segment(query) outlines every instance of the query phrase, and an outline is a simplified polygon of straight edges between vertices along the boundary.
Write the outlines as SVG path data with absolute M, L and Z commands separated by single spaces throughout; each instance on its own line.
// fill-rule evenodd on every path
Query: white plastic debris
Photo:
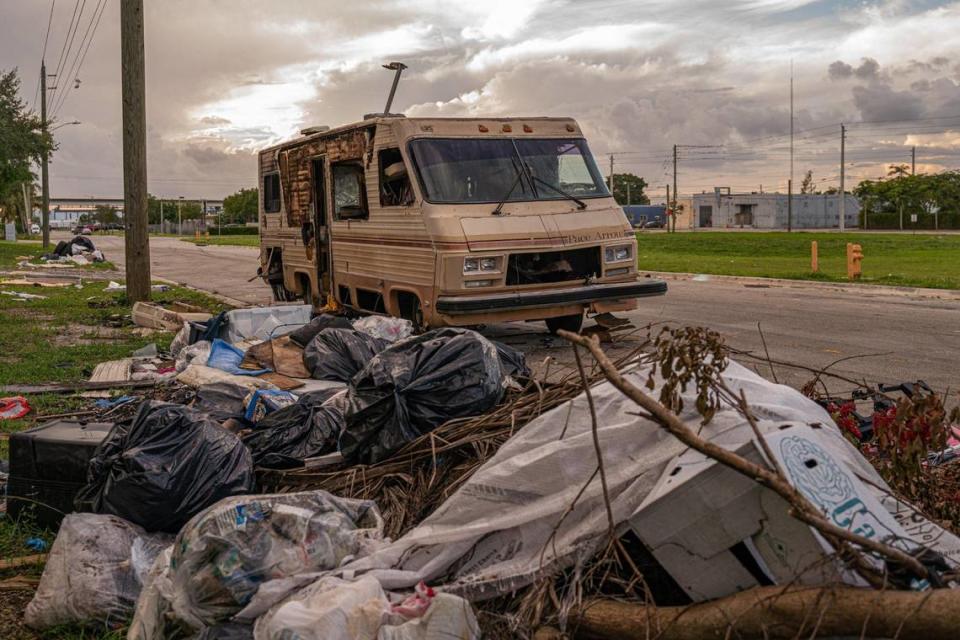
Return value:
M 283 305 L 282 306 L 262 307 L 232 310 L 226 313 L 227 324 L 220 337 L 231 344 L 235 344 L 243 340 L 252 339 L 264 340 L 287 334 L 309 322 L 312 314 L 312 305 Z
M 244 376 L 231 374 L 216 368 L 195 364 L 190 364 L 176 376 L 177 381 L 188 386 L 197 387 L 208 384 L 226 382 L 241 386 L 251 390 L 258 389 L 277 389 L 276 385 L 254 376 Z
M 47 299 L 48 297 L 43 295 L 35 294 L 31 294 L 23 292 L 9 291 L 0 291 L 0 294 L 11 296 L 17 299 L 22 300 L 28 300 Z
M 367 316 L 354 321 L 353 326 L 355 330 L 365 333 L 374 337 L 394 342 L 409 337 L 413 332 L 413 326 L 411 322 L 406 319 L 383 316 Z
M 207 341 L 198 341 L 191 345 L 185 347 L 181 347 L 176 355 L 175 367 L 178 373 L 183 371 L 191 364 L 205 366 L 212 347 L 211 343 Z
M 197 632 L 230 620 L 253 596 L 265 581 L 337 568 L 346 559 L 363 556 L 381 545 L 383 521 L 373 502 L 339 498 L 322 491 L 286 494 L 237 496 L 222 500 L 190 520 L 177 536 L 168 569 L 159 571 L 153 587 L 138 606 L 130 637 L 147 640 L 165 638 L 168 624 Z M 159 614 L 164 620 L 154 619 Z
M 76 512 L 65 517 L 47 560 L 45 569 L 35 595 L 25 610 L 24 619 L 29 627 L 40 630 L 64 624 L 92 624 L 107 626 L 124 622 L 130 618 L 147 572 L 161 550 L 171 542 L 172 537 L 164 534 L 148 534 L 140 527 L 115 516 Z

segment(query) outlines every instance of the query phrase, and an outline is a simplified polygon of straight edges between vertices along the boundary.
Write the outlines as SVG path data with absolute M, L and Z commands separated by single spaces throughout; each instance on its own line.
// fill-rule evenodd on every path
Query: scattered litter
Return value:
M 216 368 L 231 374 L 236 375 L 255 376 L 270 372 L 268 369 L 251 370 L 245 369 L 240 366 L 244 357 L 244 351 L 218 338 L 213 340 L 210 352 L 206 362 L 206 366 Z
M 212 344 L 206 341 L 199 341 L 180 349 L 175 356 L 175 367 L 178 372 L 183 372 L 189 365 L 206 365 L 211 350 Z
M 192 406 L 196 411 L 207 414 L 216 421 L 222 423 L 231 419 L 244 419 L 250 388 L 226 382 L 203 385 L 198 389 Z
M 412 335 L 413 331 L 413 324 L 408 320 L 385 316 L 369 316 L 358 319 L 353 322 L 353 328 L 376 338 L 390 342 L 396 342 Z
M 132 380 L 132 370 L 133 358 L 125 358 L 117 360 L 102 362 L 97 364 L 89 380 L 91 382 L 122 382 Z
M 94 404 L 95 407 L 101 409 L 111 409 L 136 400 L 138 399 L 137 397 L 124 395 L 114 399 L 110 399 L 106 398 L 97 400 Z
M 154 401 L 144 401 L 130 424 L 118 423 L 110 432 L 90 463 L 89 483 L 77 500 L 90 500 L 94 512 L 120 516 L 151 531 L 176 532 L 194 515 L 224 497 L 252 491 L 255 486 L 251 456 L 237 437 L 203 414 L 185 406 Z
M 43 295 L 24 293 L 25 292 L 4 291 L 0 291 L 0 294 L 11 296 L 21 300 L 29 300 L 46 299 L 49 297 Z
M 259 467 L 278 469 L 301 467 L 307 459 L 330 453 L 336 449 L 338 438 L 344 426 L 343 412 L 335 406 L 326 405 L 327 401 L 339 392 L 333 389 L 304 394 L 294 403 L 267 414 L 257 422 L 256 427 L 242 439 L 250 450 L 255 464 Z
M 148 534 L 141 528 L 115 516 L 81 513 L 65 516 L 53 545 L 35 595 L 24 612 L 24 620 L 29 627 L 40 630 L 67 624 L 89 624 L 107 628 L 124 623 L 131 617 L 145 575 L 161 550 L 170 544 L 172 537 L 161 534 Z
M 143 347 L 134 351 L 131 355 L 134 358 L 144 358 L 148 359 L 158 357 L 158 349 L 156 343 L 151 343 Z
M 34 551 L 38 552 L 42 552 L 46 551 L 48 545 L 46 541 L 41 538 L 37 537 L 31 537 L 26 540 L 24 544 L 28 548 Z
M 117 292 L 126 291 L 126 286 L 124 283 L 123 285 L 115 281 L 109 281 L 108 286 L 102 291 L 109 292 Z M 155 284 L 151 286 L 151 291 L 166 292 L 171 288 L 167 285 L 163 284 Z
M 245 353 L 241 368 L 252 369 L 264 368 L 273 370 L 277 373 L 295 378 L 309 378 L 311 374 L 304 362 L 304 349 L 293 341 L 292 336 L 283 336 L 251 346 Z
M 706 274 L 697 274 L 691 278 L 692 281 L 701 282 L 706 282 L 711 280 L 710 276 Z
M 0 398 L 0 420 L 13 419 L 18 419 L 26 415 L 31 409 L 26 397 L 21 396 Z
M 179 331 L 182 327 L 184 322 L 206 322 L 213 316 L 208 313 L 189 311 L 182 311 L 167 309 L 157 304 L 145 302 L 136 302 L 132 309 L 132 319 L 137 326 L 170 331 Z M 189 309 L 194 309 L 193 305 L 189 305 Z
M 348 557 L 362 557 L 382 544 L 382 520 L 374 502 L 338 498 L 322 491 L 270 495 L 238 496 L 222 500 L 191 520 L 178 535 L 169 561 L 156 577 L 150 589 L 141 594 L 129 638 L 140 640 L 167 638 L 165 626 L 172 625 L 195 632 L 226 622 L 246 605 L 265 581 L 336 568 Z
M 521 351 L 499 341 L 491 340 L 496 348 L 502 371 L 504 376 L 509 376 L 513 378 L 529 379 L 532 374 L 526 363 L 526 355 Z
M 288 391 L 280 390 L 256 390 L 249 394 L 244 414 L 244 418 L 248 421 L 255 424 L 265 417 L 266 415 L 282 408 L 296 403 L 298 397 Z
M 503 395 L 503 375 L 496 347 L 479 333 L 464 329 L 445 328 L 428 332 L 397 343 L 378 354 L 353 378 L 349 394 L 346 424 L 339 441 L 339 449 L 349 463 L 372 463 L 381 460 L 404 444 L 433 429 L 449 419 L 480 414 L 493 408 Z
M 390 345 L 390 341 L 353 329 L 327 328 L 319 332 L 304 349 L 302 358 L 312 377 L 318 379 L 348 382 L 376 355 Z
M 28 286 L 46 288 L 60 288 L 72 286 L 74 283 L 70 282 L 41 280 L 30 280 L 23 278 L 11 279 L 0 280 L 0 285 L 21 286 Z

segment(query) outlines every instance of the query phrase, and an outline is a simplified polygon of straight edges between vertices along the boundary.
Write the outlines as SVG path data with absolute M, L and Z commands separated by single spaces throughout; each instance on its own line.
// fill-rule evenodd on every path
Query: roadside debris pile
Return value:
M 732 361 L 716 335 L 698 328 L 666 331 L 611 361 L 595 337 L 564 335 L 573 342 L 578 368 L 554 381 L 533 377 L 522 353 L 470 330 L 445 328 L 414 335 L 408 322 L 375 317 L 352 320 L 293 305 L 190 318 L 142 309 L 141 320 L 179 329 L 166 360 L 174 366 L 141 401 L 107 401 L 98 416 L 113 420 L 103 431 L 76 426 L 46 435 L 43 427 L 11 437 L 11 502 L 15 486 L 40 503 L 46 498 L 38 469 L 48 448 L 66 452 L 86 470 L 86 484 L 75 493 L 75 512 L 64 519 L 26 622 L 37 630 L 68 623 L 129 627 L 128 638 L 405 639 L 504 637 L 632 637 L 661 632 L 674 607 L 691 605 L 680 626 L 688 637 L 741 628 L 718 609 L 747 602 L 793 635 L 814 635 L 825 618 L 833 635 L 860 635 L 867 624 L 878 635 L 956 629 L 958 614 L 931 610 L 924 597 L 955 584 L 960 567 L 960 539 L 893 491 L 821 405 Z M 821 616 L 810 612 L 805 590 L 823 594 Z M 835 620 L 825 611 L 840 602 L 861 604 Z M 886 599 L 891 594 L 910 600 L 899 619 Z M 932 600 L 958 611 L 960 592 Z M 780 590 L 758 606 L 753 598 L 773 584 Z M 940 414 L 929 429 L 949 431 L 950 417 Z M 596 616 L 596 609 L 619 606 L 617 615 Z
M 58 243 L 52 252 L 41 256 L 42 264 L 36 264 L 25 262 L 20 263 L 21 267 L 83 266 L 97 262 L 105 262 L 105 257 L 102 251 L 96 248 L 91 239 L 82 235 L 77 235 L 69 241 L 65 240 Z

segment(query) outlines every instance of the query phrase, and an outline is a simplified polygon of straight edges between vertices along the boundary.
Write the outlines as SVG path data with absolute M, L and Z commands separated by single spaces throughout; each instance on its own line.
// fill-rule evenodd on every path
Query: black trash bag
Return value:
M 316 335 L 325 329 L 330 328 L 352 329 L 352 324 L 346 317 L 323 313 L 312 319 L 309 323 L 298 329 L 288 334 L 291 341 L 302 348 L 306 348 Z
M 161 531 L 175 533 L 194 515 L 225 497 L 252 492 L 255 488 L 254 469 L 250 453 L 237 436 L 222 428 L 206 415 L 186 406 L 154 401 L 144 401 L 130 423 L 117 423 L 98 448 L 88 467 L 88 483 L 76 498 L 77 507 L 89 501 L 94 512 L 115 515 L 139 525 L 150 532 Z
M 321 405 L 343 389 L 328 389 L 303 394 L 295 404 L 281 408 L 267 415 L 258 422 L 254 431 L 244 436 L 243 442 L 250 449 L 255 466 L 279 470 L 303 466 L 305 459 L 330 453 L 336 450 L 337 441 L 344 424 L 343 414 L 338 408 Z
M 353 329 L 329 328 L 323 330 L 314 337 L 304 350 L 304 363 L 314 379 L 348 382 L 377 354 L 390 346 L 390 342 Z
M 207 414 L 216 421 L 221 423 L 232 418 L 246 422 L 244 417 L 246 410 L 246 399 L 251 391 L 246 387 L 228 382 L 218 382 L 200 386 L 191 407 L 198 412 Z
M 57 257 L 68 257 L 72 255 L 72 245 L 79 245 L 83 250 L 92 252 L 96 250 L 93 241 L 83 235 L 77 235 L 72 240 L 59 242 L 53 252 Z
M 524 352 L 498 341 L 490 340 L 496 347 L 502 370 L 505 376 L 528 379 L 532 374 L 526 363 L 526 358 Z
M 345 416 L 346 424 L 339 440 L 339 448 L 347 463 L 374 463 L 382 460 L 401 446 L 453 418 L 482 414 L 496 406 L 503 394 L 503 374 L 496 347 L 480 334 L 467 329 L 446 328 L 428 332 L 394 344 L 376 356 L 351 382 Z

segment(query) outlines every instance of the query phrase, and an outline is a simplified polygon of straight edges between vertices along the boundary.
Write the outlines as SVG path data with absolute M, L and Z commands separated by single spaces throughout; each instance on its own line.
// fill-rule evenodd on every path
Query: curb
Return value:
M 707 282 L 714 280 L 725 282 L 738 282 L 746 286 L 753 285 L 757 287 L 781 287 L 831 290 L 835 292 L 883 295 L 894 295 L 904 297 L 933 298 L 960 301 L 960 291 L 956 290 L 874 284 L 831 282 L 747 276 L 739 276 L 675 272 L 641 271 L 655 277 L 667 280 L 700 281 Z

